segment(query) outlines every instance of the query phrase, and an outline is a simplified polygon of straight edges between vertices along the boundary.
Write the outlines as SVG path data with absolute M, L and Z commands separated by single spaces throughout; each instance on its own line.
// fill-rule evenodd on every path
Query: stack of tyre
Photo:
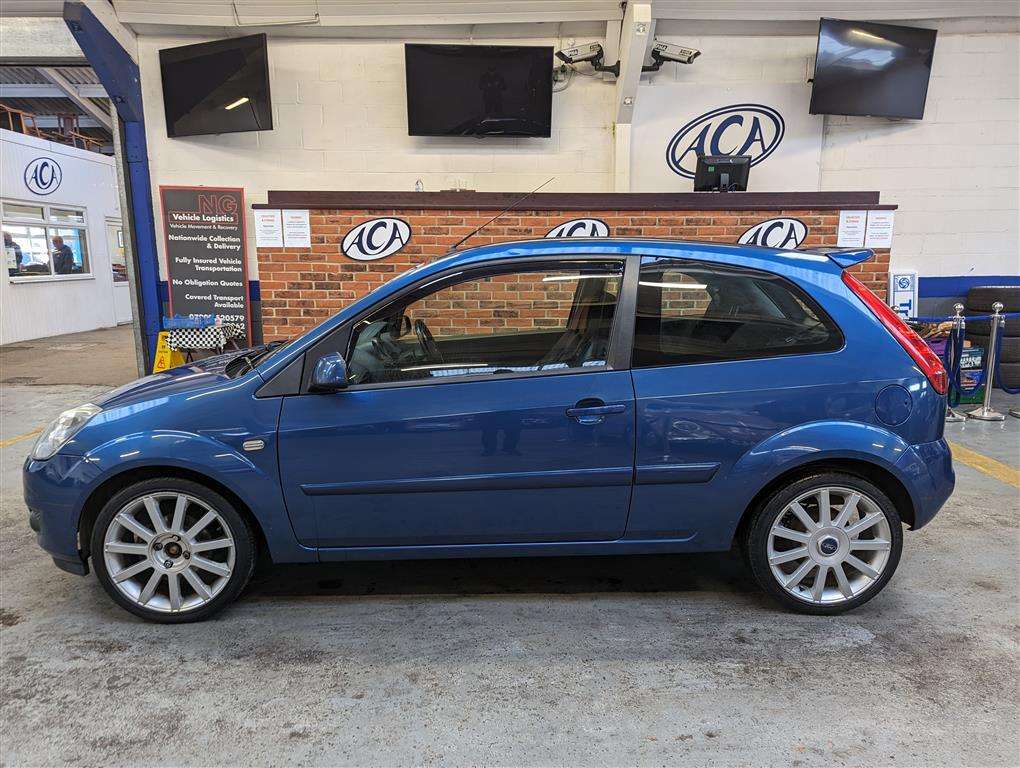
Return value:
M 965 315 L 970 316 L 992 314 L 992 305 L 997 302 L 1003 303 L 1003 313 L 1020 312 L 1020 286 L 981 286 L 971 288 L 968 292 L 965 305 Z M 1002 337 L 999 368 L 1004 386 L 1011 388 L 1020 387 L 1020 317 L 1012 317 L 1006 319 L 1004 328 L 999 328 Z M 991 320 L 968 320 L 966 324 L 966 338 L 974 344 L 988 351 Z

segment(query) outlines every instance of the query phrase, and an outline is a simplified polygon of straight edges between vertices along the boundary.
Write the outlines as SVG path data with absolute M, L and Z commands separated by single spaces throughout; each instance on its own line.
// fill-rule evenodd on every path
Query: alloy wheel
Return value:
M 104 561 L 111 580 L 119 591 L 138 606 L 161 612 L 178 613 L 194 610 L 213 600 L 229 582 L 235 563 L 235 542 L 226 521 L 216 510 L 196 497 L 187 494 L 167 491 L 146 494 L 126 503 L 113 517 L 104 536 Z
M 776 518 L 769 531 L 767 557 L 772 576 L 786 592 L 801 601 L 817 604 L 835 604 L 856 598 L 880 579 L 889 561 L 892 548 L 892 535 L 889 521 L 876 502 L 861 491 L 843 487 L 827 486 L 808 491 L 789 503 Z

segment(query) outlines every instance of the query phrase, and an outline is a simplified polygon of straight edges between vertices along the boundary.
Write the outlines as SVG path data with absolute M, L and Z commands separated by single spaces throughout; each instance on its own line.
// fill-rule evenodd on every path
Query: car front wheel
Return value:
M 859 477 L 842 473 L 824 473 L 800 479 L 775 492 L 757 512 L 749 525 L 745 547 L 752 572 L 762 588 L 787 606 L 801 613 L 818 614 L 837 614 L 859 606 L 874 597 L 887 583 L 897 567 L 902 549 L 902 524 L 895 506 L 877 486 Z
M 125 609 L 147 620 L 165 623 L 181 623 L 205 619 L 236 598 L 249 580 L 255 564 L 255 547 L 251 529 L 229 501 L 201 484 L 176 478 L 157 478 L 133 484 L 114 495 L 101 510 L 92 532 L 91 551 L 98 579 L 110 596 Z

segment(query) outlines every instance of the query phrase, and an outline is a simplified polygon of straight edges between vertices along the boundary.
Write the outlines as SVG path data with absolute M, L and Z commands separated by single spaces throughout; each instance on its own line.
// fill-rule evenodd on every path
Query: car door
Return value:
M 830 359 L 844 346 L 839 328 L 806 293 L 778 275 L 721 264 L 648 257 L 642 259 L 637 293 L 632 368 L 636 399 L 636 460 L 634 493 L 627 538 L 689 540 L 696 549 L 728 549 L 733 528 L 761 480 L 736 467 L 741 458 L 771 436 L 801 424 L 828 418 L 862 419 L 873 406 L 869 386 L 846 383 L 843 368 Z
M 633 389 L 629 371 L 614 365 L 613 353 L 621 350 L 616 317 L 633 315 L 616 311 L 624 278 L 624 260 L 574 260 L 523 260 L 479 267 L 436 280 L 354 320 L 344 346 L 351 386 L 336 393 L 292 396 L 283 401 L 279 434 L 280 470 L 289 511 L 296 522 L 314 520 L 313 544 L 324 548 L 413 546 L 613 540 L 625 530 L 632 481 L 634 440 Z

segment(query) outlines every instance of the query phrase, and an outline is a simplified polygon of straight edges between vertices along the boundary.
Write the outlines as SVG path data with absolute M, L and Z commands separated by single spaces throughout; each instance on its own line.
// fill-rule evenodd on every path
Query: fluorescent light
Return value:
M 620 276 L 616 273 L 609 273 L 607 274 L 593 274 L 571 275 L 555 275 L 543 277 L 542 282 L 559 282 L 574 281 L 582 279 L 599 279 L 614 278 Z
M 229 104 L 224 107 L 225 110 L 231 110 L 245 103 L 249 102 L 249 97 L 245 96 Z
M 640 286 L 688 290 L 694 291 L 707 289 L 707 285 L 703 284 L 687 283 L 653 282 L 645 281 L 639 281 Z

